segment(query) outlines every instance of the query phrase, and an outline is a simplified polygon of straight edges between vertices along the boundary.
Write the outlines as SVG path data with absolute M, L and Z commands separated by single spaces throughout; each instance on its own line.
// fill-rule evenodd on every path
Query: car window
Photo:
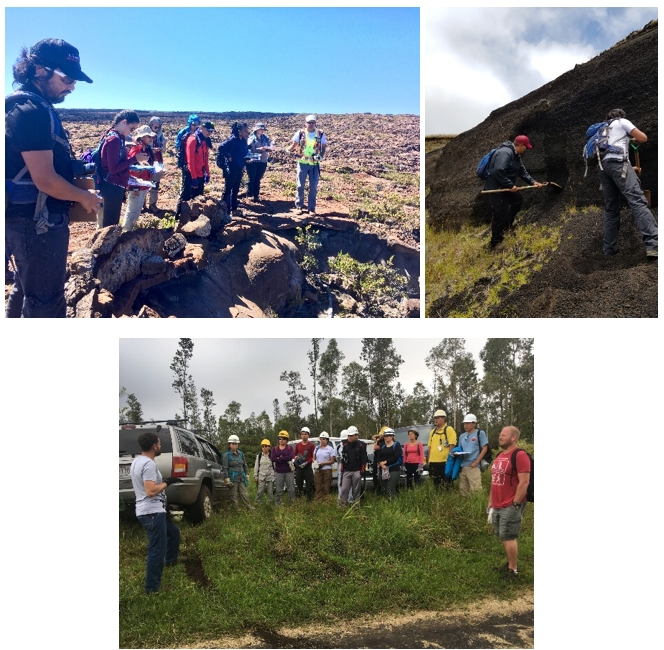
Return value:
M 159 432 L 154 428 L 141 428 L 129 429 L 119 428 L 119 455 L 131 455 L 133 456 L 140 455 L 142 451 L 138 442 L 138 438 L 140 434 L 149 431 L 157 434 L 161 442 L 161 449 L 162 453 L 172 453 L 172 443 L 169 428 L 162 428 Z
M 177 435 L 180 448 L 183 454 L 198 457 L 202 457 L 202 453 L 193 434 L 187 431 L 180 429 L 175 429 L 176 435 Z
M 201 446 L 203 451 L 203 455 L 206 459 L 210 461 L 218 464 L 220 462 L 211 446 L 204 440 L 198 437 L 198 441 Z

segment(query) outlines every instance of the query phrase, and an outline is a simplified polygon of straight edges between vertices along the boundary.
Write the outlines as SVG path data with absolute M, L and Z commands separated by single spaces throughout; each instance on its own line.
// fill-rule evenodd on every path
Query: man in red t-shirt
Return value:
M 492 510 L 491 520 L 496 534 L 503 543 L 508 561 L 504 569 L 506 578 L 511 579 L 518 577 L 517 564 L 518 547 L 517 542 L 526 503 L 526 493 L 530 478 L 531 467 L 529 455 L 525 452 L 516 454 L 516 468 L 512 467 L 511 457 L 517 446 L 520 432 L 515 426 L 506 426 L 499 435 L 499 446 L 502 450 L 495 459 L 491 467 L 492 481 L 488 507 Z
M 301 431 L 301 441 L 295 447 L 295 457 L 294 461 L 295 467 L 295 471 L 296 493 L 298 497 L 303 495 L 303 484 L 306 480 L 306 495 L 308 500 L 312 500 L 314 492 L 314 479 L 312 467 L 313 455 L 315 448 L 315 444 L 309 441 L 310 431 L 308 427 L 303 427 Z

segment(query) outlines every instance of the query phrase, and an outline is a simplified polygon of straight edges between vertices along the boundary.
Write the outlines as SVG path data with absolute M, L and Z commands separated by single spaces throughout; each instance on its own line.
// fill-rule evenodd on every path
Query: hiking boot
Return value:
M 504 248 L 504 242 L 500 242 L 494 245 L 490 244 L 489 249 L 490 252 L 499 252 L 503 250 Z
M 243 212 L 241 210 L 237 209 L 236 209 L 232 211 L 232 216 L 236 216 L 238 217 L 243 216 Z
M 519 574 L 515 571 L 511 570 L 508 568 L 506 572 L 501 575 L 501 579 L 509 581 L 516 580 L 519 578 Z
M 658 256 L 658 249 L 648 249 L 646 252 L 646 256 L 652 258 L 657 258 Z

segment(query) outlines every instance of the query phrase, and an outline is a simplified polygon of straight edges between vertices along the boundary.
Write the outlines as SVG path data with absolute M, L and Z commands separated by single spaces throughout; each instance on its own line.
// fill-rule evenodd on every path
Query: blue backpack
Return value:
M 585 137 L 586 141 L 583 151 L 583 156 L 585 163 L 585 169 L 584 178 L 586 177 L 588 169 L 588 160 L 596 156 L 598 161 L 599 168 L 602 169 L 601 160 L 602 156 L 608 153 L 616 153 L 624 157 L 625 153 L 621 147 L 617 147 L 609 144 L 608 140 L 609 136 L 609 127 L 611 123 L 607 122 L 596 123 L 587 128 Z
M 495 148 L 485 154 L 477 165 L 476 174 L 480 179 L 485 180 L 488 178 L 491 172 L 490 167 L 490 162 L 494 153 L 497 149 Z

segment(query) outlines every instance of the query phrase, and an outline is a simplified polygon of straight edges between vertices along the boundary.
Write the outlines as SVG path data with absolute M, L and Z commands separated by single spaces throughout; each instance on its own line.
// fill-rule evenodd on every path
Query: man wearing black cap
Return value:
M 522 163 L 521 156 L 532 147 L 528 137 L 524 135 L 518 135 L 513 142 L 507 141 L 498 146 L 493 154 L 489 163 L 490 174 L 485 181 L 484 190 L 510 190 L 491 194 L 490 199 L 492 211 L 492 219 L 491 223 L 492 233 L 490 245 L 491 250 L 495 250 L 503 240 L 505 231 L 513 227 L 515 217 L 521 207 L 523 199 L 515 183 L 517 176 L 521 178 L 531 186 L 542 187 L 541 183 L 536 182 L 530 175 Z
M 13 68 L 14 84 L 20 88 L 6 98 L 6 151 L 5 155 L 6 223 L 6 244 L 13 256 L 17 271 L 13 290 L 8 300 L 6 316 L 11 317 L 66 317 L 64 287 L 69 236 L 68 215 L 70 202 L 78 202 L 89 212 L 98 209 L 100 200 L 94 191 L 79 189 L 73 185 L 72 155 L 66 132 L 53 105 L 64 101 L 65 97 L 74 90 L 77 81 L 93 82 L 81 69 L 78 50 L 61 39 L 44 39 L 28 49 L 24 47 Z

